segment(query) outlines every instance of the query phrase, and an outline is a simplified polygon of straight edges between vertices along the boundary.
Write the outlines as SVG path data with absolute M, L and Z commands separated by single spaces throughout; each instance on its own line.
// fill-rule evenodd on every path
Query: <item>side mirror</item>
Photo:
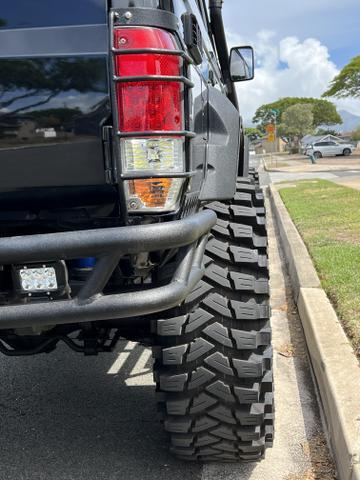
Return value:
M 230 56 L 230 74 L 232 82 L 246 81 L 254 78 L 254 52 L 252 46 L 244 46 L 240 47 L 235 47 L 231 49 Z

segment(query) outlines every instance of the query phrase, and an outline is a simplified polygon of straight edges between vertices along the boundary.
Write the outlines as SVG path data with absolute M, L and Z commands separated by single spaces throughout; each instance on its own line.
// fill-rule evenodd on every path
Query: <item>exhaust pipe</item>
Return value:
M 228 49 L 224 27 L 222 13 L 223 0 L 209 0 L 210 19 L 212 31 L 216 46 L 218 56 L 223 77 L 224 82 L 227 88 L 227 95 L 229 99 L 233 104 L 237 110 L 239 109 L 237 97 L 235 88 L 230 76 L 229 57 Z

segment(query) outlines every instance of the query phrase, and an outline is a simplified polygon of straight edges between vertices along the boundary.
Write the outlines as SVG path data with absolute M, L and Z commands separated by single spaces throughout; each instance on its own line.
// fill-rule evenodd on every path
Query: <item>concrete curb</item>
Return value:
M 320 288 L 321 284 L 306 247 L 290 217 L 285 206 L 280 197 L 279 193 L 273 185 L 270 185 L 270 200 L 280 232 L 282 245 L 284 249 L 294 293 L 296 302 L 298 299 L 301 287 L 314 288 Z
M 278 225 L 296 301 L 304 331 L 311 361 L 318 387 L 325 419 L 325 425 L 336 462 L 340 480 L 360 480 L 360 368 L 351 346 L 343 330 L 335 312 L 323 289 L 306 248 L 281 199 L 277 190 L 271 185 L 269 189 L 271 204 Z

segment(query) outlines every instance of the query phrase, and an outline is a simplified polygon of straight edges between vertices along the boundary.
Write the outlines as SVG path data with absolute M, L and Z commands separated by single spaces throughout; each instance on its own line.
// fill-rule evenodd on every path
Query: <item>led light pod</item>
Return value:
M 25 268 L 19 269 L 20 282 L 22 290 L 25 292 L 32 292 L 53 291 L 58 289 L 58 287 L 55 268 L 51 267 L 42 267 L 38 268 Z

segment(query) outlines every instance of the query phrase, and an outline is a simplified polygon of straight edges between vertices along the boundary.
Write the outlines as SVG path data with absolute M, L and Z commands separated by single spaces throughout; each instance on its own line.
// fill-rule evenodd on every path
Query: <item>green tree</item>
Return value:
M 337 136 L 340 134 L 336 130 L 324 128 L 320 128 L 316 130 L 315 135 L 319 136 L 321 135 L 325 136 L 326 135 L 332 135 Z
M 321 125 L 333 125 L 342 123 L 342 120 L 336 109 L 335 105 L 329 101 L 322 99 L 310 98 L 288 97 L 284 97 L 272 103 L 263 105 L 256 110 L 253 121 L 261 129 L 268 123 L 274 119 L 274 110 L 278 110 L 277 121 L 281 118 L 286 109 L 297 104 L 307 104 L 312 107 L 313 117 L 313 128 L 316 128 Z
M 313 122 L 314 118 L 312 110 L 312 106 L 308 104 L 297 104 L 289 107 L 284 111 L 281 117 L 281 123 L 278 128 L 279 133 L 288 136 L 290 140 L 293 144 L 300 140 L 303 136 L 312 132 L 313 130 Z
M 249 140 L 254 140 L 262 136 L 263 132 L 258 129 L 259 128 L 250 127 L 246 127 L 245 130 L 245 135 L 249 137 L 251 139 Z
M 360 98 L 360 55 L 353 58 L 340 72 L 332 81 L 328 89 L 322 96 L 325 97 L 333 97 L 342 98 L 349 97 Z

